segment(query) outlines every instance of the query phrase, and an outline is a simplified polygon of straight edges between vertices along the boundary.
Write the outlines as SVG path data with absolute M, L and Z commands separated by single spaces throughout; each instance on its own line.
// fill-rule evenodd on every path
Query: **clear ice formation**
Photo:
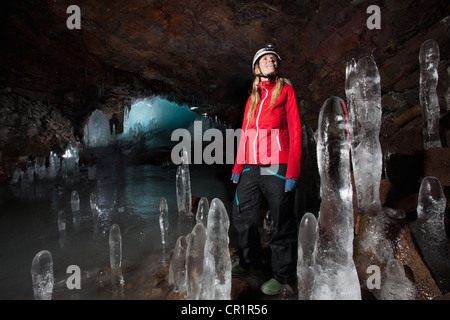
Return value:
M 75 190 L 73 190 L 71 194 L 71 208 L 72 212 L 75 212 L 80 210 L 80 199 L 77 191 Z
M 65 231 L 66 227 L 66 216 L 64 210 L 59 210 L 58 213 L 58 218 L 57 216 L 58 222 L 58 231 L 60 232 Z
M 314 277 L 315 255 L 317 251 L 318 231 L 318 225 L 316 217 L 311 212 L 306 212 L 303 216 L 299 225 L 298 242 L 298 255 L 297 270 L 298 292 L 298 300 L 312 300 L 312 291 L 314 283 Z
M 360 212 L 364 214 L 375 215 L 378 213 L 381 207 L 379 191 L 382 172 L 383 157 L 379 137 L 382 113 L 381 104 L 381 95 L 380 78 L 377 66 L 374 60 L 370 57 L 363 57 L 356 63 L 354 59 L 347 64 L 346 73 L 345 90 L 348 103 L 348 115 L 349 129 L 351 141 L 351 150 L 353 169 L 358 205 Z
M 32 184 L 34 181 L 35 170 L 32 166 L 28 166 L 30 167 L 27 167 L 27 180 L 28 184 Z
M 207 224 L 209 209 L 209 203 L 207 198 L 206 197 L 202 197 L 199 201 L 196 216 L 196 223 L 202 223 L 206 228 Z
M 318 250 L 316 255 L 315 282 L 312 299 L 361 299 L 359 281 L 353 259 L 353 245 L 354 227 L 351 178 L 350 173 L 350 156 L 345 106 L 342 100 L 337 97 L 331 97 L 326 100 L 319 114 L 317 153 L 321 186 L 321 201 L 319 217 L 319 229 Z
M 440 182 L 436 177 L 428 176 L 423 179 L 420 186 L 419 193 L 417 211 L 417 220 L 410 222 L 411 231 L 428 266 L 431 273 L 434 277 L 438 286 L 444 293 L 450 291 L 450 242 L 446 235 L 444 219 L 446 204 L 446 199 Z
M 34 296 L 35 300 L 51 300 L 53 291 L 54 283 L 53 266 L 53 262 L 51 253 L 47 250 L 42 250 L 36 254 L 32 262 L 31 267 L 31 273 L 33 288 Z
M 46 162 L 46 158 L 44 157 L 36 157 L 34 163 L 34 175 L 40 180 L 47 178 L 47 173 Z M 28 176 L 29 178 L 29 182 L 32 183 L 34 179 L 34 177 L 30 177 L 30 173 Z
M 122 263 L 122 238 L 120 228 L 117 224 L 113 224 L 110 229 L 109 237 L 110 259 L 110 264 L 112 272 L 115 273 L 120 272 L 121 267 Z
M 49 157 L 48 177 L 51 179 L 55 179 L 58 175 L 60 171 L 61 167 L 61 161 L 59 157 L 55 152 L 51 151 Z
M 179 215 L 185 215 L 184 196 L 184 190 L 182 174 L 182 167 L 180 164 L 177 168 L 176 175 L 176 192 L 177 206 Z
M 173 292 L 186 292 L 186 259 L 187 245 L 187 240 L 185 236 L 181 236 L 177 239 L 169 269 L 169 286 L 173 286 Z
M 441 148 L 441 143 L 439 133 L 439 121 L 440 111 L 438 97 L 436 88 L 438 83 L 438 70 L 440 58 L 440 54 L 439 47 L 436 41 L 430 39 L 422 43 L 419 54 L 420 70 L 420 91 L 419 95 L 421 107 L 423 128 L 422 130 L 424 151 L 433 148 Z
M 66 237 L 66 231 L 65 233 L 66 227 L 66 216 L 64 210 L 59 210 L 58 213 L 57 219 L 59 235 L 59 244 L 62 249 L 64 246 L 65 241 Z
M 406 277 L 405 272 L 403 265 L 399 260 L 395 259 L 391 259 L 387 262 L 386 269 L 386 274 L 381 284 L 379 299 L 382 300 L 414 300 L 416 297 L 416 290 L 414 286 L 408 278 Z
M 109 122 L 101 110 L 96 109 L 90 116 L 88 122 L 84 128 L 84 132 L 83 141 L 85 146 L 89 148 L 104 147 L 108 146 L 112 141 L 111 130 Z
M 163 197 L 160 200 L 160 210 L 159 223 L 160 227 L 162 244 L 166 245 L 168 241 L 169 221 L 169 217 L 167 200 Z
M 131 104 L 131 109 L 125 108 L 123 131 L 123 135 L 127 136 L 134 131 L 150 132 L 157 132 L 162 129 L 171 131 L 178 128 L 186 128 L 197 116 L 197 114 L 190 110 L 189 106 L 183 105 L 181 106 L 175 103 L 159 97 L 150 97 L 146 98 L 138 99 Z
M 36 157 L 33 165 L 28 165 L 25 173 L 22 169 L 18 168 L 14 171 L 12 181 L 11 179 L 11 184 L 16 184 L 20 182 L 23 186 L 34 184 L 35 180 L 54 179 L 58 176 L 61 170 L 61 161 L 57 154 L 51 151 L 48 159 L 49 161 L 49 165 L 50 166 L 46 167 L 46 157 Z
M 99 214 L 99 210 L 97 202 L 97 196 L 95 192 L 91 192 L 90 195 L 90 208 L 92 216 L 93 216 L 94 222 L 96 222 L 96 218 L 97 220 Z
M 200 300 L 203 281 L 203 266 L 204 256 L 206 237 L 206 230 L 202 223 L 197 223 L 192 230 L 189 236 L 186 254 L 186 294 L 188 300 Z
M 211 203 L 208 215 L 208 220 L 204 252 L 203 275 L 203 282 L 201 299 L 206 300 L 231 300 L 231 270 L 232 266 L 229 248 L 229 239 L 228 232 L 230 223 L 227 211 L 222 201 L 218 198 L 214 198 Z
M 178 211 L 179 214 L 184 216 L 191 217 L 193 216 L 192 209 L 192 203 L 191 186 L 190 179 L 189 162 L 189 158 L 187 150 L 183 147 L 181 156 L 182 162 L 177 168 L 176 177 L 176 191 Z
M 10 182 L 11 186 L 12 185 L 18 184 L 22 180 L 25 179 L 25 174 L 22 169 L 18 168 L 16 168 L 13 173 L 13 176 Z M 22 178 L 23 175 L 23 179 Z
M 77 146 L 75 145 L 70 141 L 67 144 L 64 155 L 61 157 L 63 158 L 61 162 L 61 174 L 63 178 L 67 178 L 71 176 L 74 177 L 78 176 L 79 170 L 78 164 L 79 162 L 79 150 Z

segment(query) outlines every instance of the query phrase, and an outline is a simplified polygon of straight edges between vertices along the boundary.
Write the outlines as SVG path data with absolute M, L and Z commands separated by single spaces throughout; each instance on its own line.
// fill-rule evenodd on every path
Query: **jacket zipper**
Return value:
M 258 136 L 259 128 L 258 123 L 259 125 L 259 118 L 261 113 L 262 107 L 268 95 L 268 90 L 263 86 L 265 85 L 261 84 L 262 88 L 265 90 L 266 94 L 263 100 L 261 101 L 259 110 L 258 115 L 256 121 L 256 135 L 253 143 L 254 159 L 256 165 L 257 163 L 256 147 L 256 143 Z
M 279 140 L 279 136 L 277 132 L 276 137 L 278 145 L 279 151 L 283 151 L 281 149 L 281 145 Z

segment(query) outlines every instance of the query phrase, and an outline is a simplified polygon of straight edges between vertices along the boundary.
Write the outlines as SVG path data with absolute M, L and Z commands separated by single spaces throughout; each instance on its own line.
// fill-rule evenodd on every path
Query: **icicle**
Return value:
M 447 201 L 440 181 L 436 177 L 428 176 L 423 179 L 419 191 L 417 211 L 417 219 L 411 222 L 411 231 L 430 270 L 435 279 L 437 284 L 441 290 L 445 291 L 450 288 L 450 242 L 446 234 L 444 220 L 445 209 Z
M 378 71 L 377 65 L 371 57 L 366 57 L 359 60 L 356 65 L 353 59 L 347 66 L 346 75 L 346 94 L 348 102 L 348 108 L 349 130 L 351 137 L 351 146 L 352 160 L 357 196 L 359 211 L 365 214 L 375 215 L 380 211 L 381 207 L 379 191 L 382 172 L 382 152 L 379 140 L 379 136 L 382 112 L 381 107 L 381 96 L 380 77 Z
M 182 153 L 182 162 L 181 166 L 182 168 L 181 172 L 183 185 L 184 189 L 184 199 L 185 213 L 187 217 L 192 217 L 193 215 L 192 210 L 192 206 L 191 183 L 190 179 L 189 160 L 189 156 L 187 151 L 183 146 Z
M 199 202 L 198 205 L 196 216 L 196 223 L 202 223 L 205 227 L 206 229 L 207 225 L 207 221 L 209 210 L 209 203 L 206 197 L 202 197 Z
M 168 206 L 167 201 L 163 196 L 160 200 L 160 210 L 159 223 L 160 227 L 162 244 L 166 245 L 168 241 L 169 220 L 168 213 Z
M 423 138 L 424 150 L 427 150 L 431 148 L 438 148 L 442 147 L 439 134 L 439 123 L 440 111 L 437 93 L 438 75 L 438 70 L 440 58 L 440 54 L 439 47 L 436 41 L 429 39 L 422 44 L 419 54 L 420 70 L 420 93 L 419 95 L 423 120 Z
M 206 237 L 206 229 L 201 223 L 197 223 L 194 227 L 189 237 L 186 255 L 186 279 L 187 299 L 192 300 L 199 300 L 202 288 L 203 278 L 203 267 L 204 253 Z
M 58 213 L 58 231 L 60 232 L 65 231 L 66 227 L 66 218 L 64 210 L 60 210 Z
M 177 240 L 174 250 L 169 270 L 169 286 L 173 286 L 174 292 L 186 292 L 186 262 L 187 240 L 185 236 L 180 236 Z
M 53 179 L 57 177 L 60 171 L 60 165 L 61 167 L 60 160 L 57 154 L 52 151 L 51 150 L 49 157 L 48 177 L 51 179 Z
M 385 279 L 382 284 L 380 295 L 380 300 L 414 300 L 416 297 L 416 291 L 414 286 L 407 278 L 405 274 L 404 268 L 402 264 L 399 260 L 395 259 L 388 260 L 386 267 L 386 275 Z
M 75 190 L 73 190 L 71 194 L 71 208 L 72 212 L 75 212 L 80 210 L 80 199 L 77 191 Z
M 319 219 L 320 236 L 318 242 L 318 251 L 316 255 L 315 284 L 313 295 L 313 299 L 361 299 L 360 286 L 353 259 L 353 245 L 354 225 L 353 216 L 352 189 L 350 173 L 350 157 L 348 145 L 348 136 L 344 102 L 339 97 L 333 97 L 326 100 L 320 112 L 319 117 L 317 152 L 321 185 L 321 194 L 322 200 L 320 208 Z
M 51 300 L 52 296 L 54 283 L 53 268 L 53 262 L 51 252 L 44 250 L 37 253 L 34 258 L 32 262 L 31 269 L 31 274 L 33 286 L 34 296 L 35 300 Z
M 314 275 L 315 255 L 317 250 L 318 232 L 318 226 L 316 217 L 311 213 L 307 212 L 302 217 L 299 228 L 298 241 L 298 258 L 297 269 L 298 291 L 298 296 L 299 300 L 310 300 L 312 297 L 312 293 L 314 282 Z
M 202 299 L 213 300 L 227 300 L 231 299 L 231 270 L 232 266 L 229 248 L 229 239 L 228 232 L 230 223 L 228 215 L 223 203 L 220 199 L 216 198 L 212 200 L 208 216 L 208 222 L 204 252 L 203 275 Z
M 110 263 L 112 272 L 119 272 L 121 268 L 122 262 L 122 238 L 120 228 L 117 224 L 113 224 L 110 229 L 109 237 L 110 257 Z

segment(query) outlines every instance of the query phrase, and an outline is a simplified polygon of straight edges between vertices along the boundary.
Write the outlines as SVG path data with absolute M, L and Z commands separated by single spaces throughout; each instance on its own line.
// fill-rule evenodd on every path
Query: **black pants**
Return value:
M 272 273 L 274 278 L 282 283 L 293 284 L 296 278 L 297 252 L 297 225 L 293 210 L 295 198 L 295 192 L 285 192 L 285 182 L 286 164 L 279 164 L 277 173 L 273 167 L 267 166 L 245 165 L 240 178 L 233 203 L 233 223 L 238 234 L 240 265 L 246 268 L 259 268 L 261 256 L 261 243 L 258 226 L 260 220 L 263 198 L 267 201 L 274 224 L 275 230 L 270 240 Z

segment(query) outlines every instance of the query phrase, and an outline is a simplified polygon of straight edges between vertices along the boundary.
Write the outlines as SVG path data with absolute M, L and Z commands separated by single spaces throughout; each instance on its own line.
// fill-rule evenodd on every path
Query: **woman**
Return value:
M 297 186 L 300 173 L 301 143 L 301 126 L 295 94 L 289 79 L 278 77 L 278 70 L 281 59 L 272 46 L 268 45 L 257 52 L 254 57 L 252 66 L 255 77 L 251 94 L 247 101 L 243 121 L 241 137 L 231 179 L 237 185 L 235 198 L 233 202 L 233 222 L 238 234 L 240 264 L 233 268 L 233 274 L 242 274 L 253 268 L 260 268 L 261 246 L 258 226 L 263 198 L 267 201 L 274 224 L 275 230 L 270 241 L 272 274 L 272 278 L 262 285 L 261 289 L 264 294 L 274 295 L 279 293 L 283 284 L 295 285 L 296 273 L 297 223 L 293 212 L 295 197 L 294 191 Z

